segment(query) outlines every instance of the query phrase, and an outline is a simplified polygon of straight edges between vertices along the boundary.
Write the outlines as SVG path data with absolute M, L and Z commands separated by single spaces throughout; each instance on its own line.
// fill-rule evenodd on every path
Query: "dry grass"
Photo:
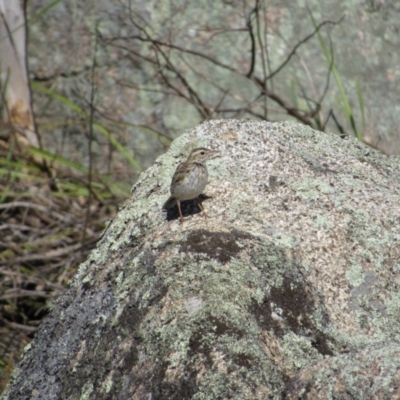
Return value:
M 7 146 L 1 146 L 0 151 L 0 339 L 0 393 L 4 389 L 11 372 L 25 345 L 29 343 L 43 318 L 47 315 L 51 302 L 65 290 L 78 265 L 86 258 L 88 253 L 94 246 L 107 221 L 116 214 L 118 205 L 125 199 L 121 194 L 115 196 L 99 179 L 93 178 L 90 185 L 85 176 L 75 174 L 66 168 L 54 167 L 40 168 L 37 164 L 11 152 Z

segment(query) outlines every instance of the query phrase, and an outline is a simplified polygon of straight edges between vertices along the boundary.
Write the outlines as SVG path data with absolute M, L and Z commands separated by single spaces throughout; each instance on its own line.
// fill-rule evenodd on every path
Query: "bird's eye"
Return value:
M 204 155 L 206 153 L 203 151 L 201 151 L 201 155 Z

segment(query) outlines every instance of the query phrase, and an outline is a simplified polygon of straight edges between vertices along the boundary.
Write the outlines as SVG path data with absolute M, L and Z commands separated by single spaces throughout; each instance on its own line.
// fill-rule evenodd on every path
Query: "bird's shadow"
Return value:
M 197 197 L 199 198 L 189 200 L 181 201 L 181 209 L 183 217 L 192 216 L 190 215 L 200 214 L 201 210 L 198 204 L 204 202 L 202 201 L 207 200 L 213 197 L 202 194 Z M 179 219 L 180 215 L 176 204 L 175 206 L 167 210 L 166 211 L 166 220 L 169 221 Z

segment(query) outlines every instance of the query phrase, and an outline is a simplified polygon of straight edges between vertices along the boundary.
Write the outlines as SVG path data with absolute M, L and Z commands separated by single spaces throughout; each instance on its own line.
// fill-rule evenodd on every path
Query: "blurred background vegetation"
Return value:
M 0 392 L 4 387 L 23 348 L 30 341 L 54 299 L 66 288 L 76 269 L 95 245 L 99 235 L 124 201 L 130 197 L 130 188 L 142 170 L 152 165 L 156 157 L 166 151 L 172 140 L 186 129 L 208 119 L 243 118 L 271 121 L 290 119 L 336 135 L 352 135 L 388 154 L 400 154 L 396 84 L 400 76 L 393 53 L 399 41 L 400 7 L 394 2 L 343 0 L 335 2 L 275 0 L 165 1 L 93 0 L 89 1 L 61 0 L 8 0 L 7 7 L 21 5 L 25 21 L 13 27 L 3 25 L 0 40 L 1 97 L 0 154 Z M 13 66 L 6 67 L 7 42 L 27 27 L 26 84 L 30 97 L 26 101 L 28 120 L 16 117 L 10 99 Z M 0 11 L 4 17 L 6 0 L 0 0 Z

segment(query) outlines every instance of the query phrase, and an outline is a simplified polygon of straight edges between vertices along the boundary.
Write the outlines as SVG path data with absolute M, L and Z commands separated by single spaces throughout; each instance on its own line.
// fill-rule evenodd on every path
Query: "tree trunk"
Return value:
M 176 139 L 167 155 L 161 156 L 133 187 L 132 196 L 109 225 L 89 258 L 80 268 L 70 288 L 59 300 L 20 361 L 3 396 L 3 400 L 50 399 L 244 399 L 394 399 L 400 397 L 400 325 L 399 312 L 400 230 L 400 163 L 398 158 L 389 158 L 353 139 L 324 134 L 298 124 L 239 121 L 210 121 Z M 202 146 L 220 150 L 222 157 L 208 161 L 209 183 L 202 201 L 209 218 L 201 216 L 196 201 L 181 202 L 185 221 L 181 225 L 177 209 L 162 213 L 161 207 L 169 195 L 170 179 L 178 163 L 186 158 L 192 148 Z
M 26 28 L 24 12 L 19 0 L 0 0 L 0 87 L 2 95 L 3 105 L 2 115 L 3 123 L 10 125 L 13 131 L 18 132 L 19 141 L 35 147 L 39 147 L 39 141 L 35 129 L 33 114 L 31 108 L 31 99 L 28 79 L 26 59 Z

